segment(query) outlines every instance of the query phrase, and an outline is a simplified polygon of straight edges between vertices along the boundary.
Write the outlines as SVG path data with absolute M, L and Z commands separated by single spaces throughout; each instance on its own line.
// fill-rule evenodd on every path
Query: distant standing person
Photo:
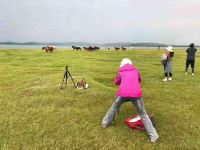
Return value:
M 167 80 L 171 81 L 172 79 L 172 63 L 173 65 L 172 59 L 174 55 L 174 51 L 172 46 L 167 46 L 169 47 L 165 48 L 166 59 L 166 63 L 164 65 L 164 76 L 165 76 L 163 80 L 164 81 L 169 81 Z
M 189 46 L 189 48 L 187 48 L 186 53 L 187 53 L 186 66 L 186 70 L 185 74 L 187 75 L 189 65 L 191 65 L 192 71 L 192 75 L 194 75 L 194 71 L 195 61 L 195 54 L 197 51 L 198 50 L 194 47 L 194 43 L 191 43 Z
M 160 50 L 160 45 L 158 45 L 158 50 Z

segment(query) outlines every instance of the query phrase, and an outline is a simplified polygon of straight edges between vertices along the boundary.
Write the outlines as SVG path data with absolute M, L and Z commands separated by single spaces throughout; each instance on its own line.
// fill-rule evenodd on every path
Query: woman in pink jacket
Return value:
M 143 102 L 141 84 L 140 86 L 141 78 L 139 71 L 132 65 L 132 61 L 130 59 L 124 58 L 121 62 L 121 63 L 118 74 L 115 78 L 114 81 L 116 85 L 120 85 L 117 93 L 117 97 L 115 101 L 110 108 L 105 116 L 102 121 L 102 128 L 106 128 L 114 122 L 115 115 L 124 101 L 125 102 L 131 101 L 135 107 L 144 124 L 144 126 L 147 132 L 150 137 L 151 142 L 156 142 L 159 137 L 159 136 L 154 128 L 150 119 L 145 110 Z

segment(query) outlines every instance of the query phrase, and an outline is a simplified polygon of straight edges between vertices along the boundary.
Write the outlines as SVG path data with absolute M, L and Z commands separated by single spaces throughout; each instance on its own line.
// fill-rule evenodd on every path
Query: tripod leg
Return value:
M 62 89 L 63 83 L 65 79 L 66 74 L 65 73 L 62 81 L 62 83 L 60 89 Z
M 68 79 L 68 71 L 66 71 L 65 76 L 66 80 L 65 84 L 67 85 Z
M 77 88 L 77 87 L 69 71 L 68 72 L 68 73 L 75 87 Z

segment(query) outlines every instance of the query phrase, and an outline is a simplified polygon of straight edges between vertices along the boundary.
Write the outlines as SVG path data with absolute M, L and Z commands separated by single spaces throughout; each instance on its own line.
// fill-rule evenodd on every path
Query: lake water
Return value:
M 0 44 L 0 48 L 7 49 L 13 49 L 11 48 L 16 49 L 24 49 L 37 48 L 41 49 L 43 47 L 47 45 L 22 45 L 8 44 Z M 64 45 L 60 46 L 61 45 L 57 46 L 59 45 L 54 46 L 57 48 L 71 48 L 71 46 L 62 46 Z

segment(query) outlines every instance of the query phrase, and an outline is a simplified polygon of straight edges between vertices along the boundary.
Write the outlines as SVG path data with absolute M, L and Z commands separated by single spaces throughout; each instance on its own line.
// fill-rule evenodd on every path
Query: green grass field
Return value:
M 99 149 L 112 150 L 132 149 L 141 150 L 191 150 L 200 149 L 200 129 L 199 125 L 200 121 L 200 86 L 200 63 L 199 54 L 197 54 L 195 75 L 191 77 L 191 69 L 188 76 L 184 74 L 186 54 L 184 50 L 175 50 L 175 55 L 173 65 L 173 81 L 166 83 L 162 82 L 163 76 L 163 67 L 160 63 L 160 57 L 163 51 L 155 50 L 112 51 L 84 52 L 79 52 L 63 49 L 59 49 L 52 53 L 45 53 L 38 49 L 23 50 L 6 50 L 0 49 L 0 143 L 1 149 L 23 150 L 34 149 L 58 149 L 81 150 L 101 150 Z M 107 111 L 115 98 L 117 88 L 113 83 L 113 79 L 117 72 L 121 59 L 125 57 L 131 58 L 136 67 L 140 70 L 142 77 L 142 85 L 146 110 L 156 118 L 156 128 L 160 136 L 157 143 L 151 143 L 146 133 L 140 131 L 132 130 L 125 126 L 124 122 L 126 118 L 137 113 L 131 103 L 124 103 L 120 110 L 120 114 L 116 116 L 115 124 L 107 129 L 101 129 L 101 121 Z M 85 78 L 90 87 L 86 90 L 75 89 L 70 79 L 68 85 L 61 90 L 60 85 L 62 81 L 66 65 L 70 66 L 69 70 L 75 81 Z

